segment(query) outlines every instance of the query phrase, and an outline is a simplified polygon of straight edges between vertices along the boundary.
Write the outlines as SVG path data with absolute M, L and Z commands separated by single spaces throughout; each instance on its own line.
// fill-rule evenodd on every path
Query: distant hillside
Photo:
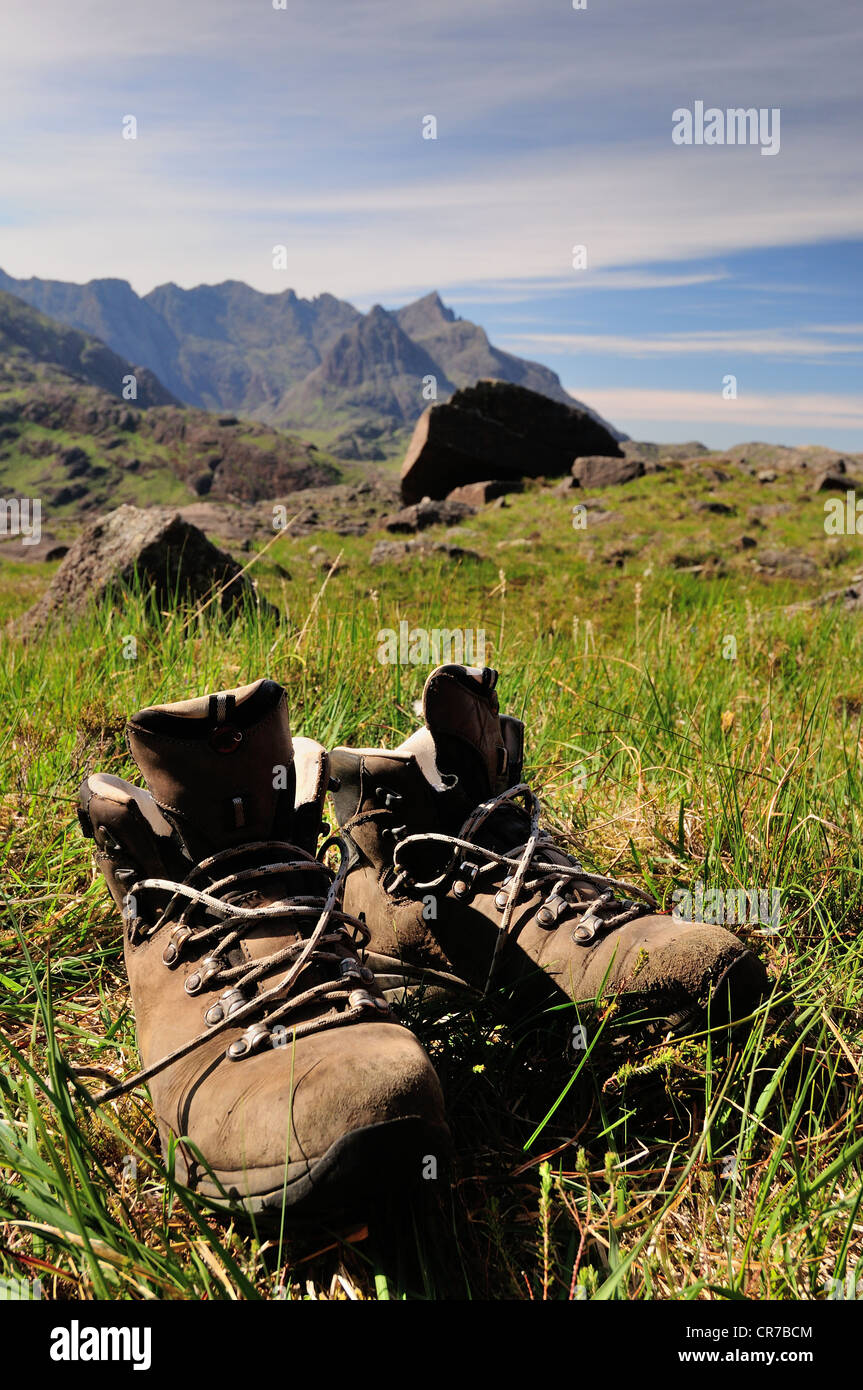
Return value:
M 122 397 L 125 379 L 132 375 L 136 377 L 136 405 L 141 408 L 179 403 L 148 368 L 133 365 L 96 338 L 48 318 L 9 293 L 0 290 L 0 356 L 17 382 L 31 381 L 40 372 L 44 380 L 46 370 L 59 369 L 58 376 L 68 375 L 117 397 Z
M 80 285 L 36 279 L 16 280 L 0 271 L 0 287 L 63 323 L 99 337 L 124 358 L 143 362 L 178 400 L 209 410 L 231 410 L 290 428 L 314 428 L 346 457 L 380 457 L 412 427 L 425 405 L 423 377 L 435 376 L 439 400 L 483 377 L 498 377 L 571 403 L 555 372 L 494 348 L 481 327 L 457 317 L 434 292 L 392 313 L 376 305 L 367 315 L 328 294 L 304 301 L 291 290 L 267 295 L 236 281 L 186 290 L 168 283 L 140 298 L 125 281 L 106 279 Z
M 262 424 L 174 406 L 138 409 L 54 365 L 36 362 L 29 356 L 8 351 L 7 339 L 0 334 L 0 494 L 41 499 L 46 527 L 129 501 L 138 505 L 188 503 L 203 497 L 246 504 L 339 480 L 340 472 L 334 460 L 311 444 Z M 262 511 L 256 529 L 267 532 L 270 519 Z

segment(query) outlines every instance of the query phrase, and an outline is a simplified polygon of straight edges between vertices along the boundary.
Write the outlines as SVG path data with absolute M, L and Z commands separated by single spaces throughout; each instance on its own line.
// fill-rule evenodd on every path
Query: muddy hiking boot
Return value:
M 219 1205 L 233 1198 L 250 1213 L 311 1217 L 361 1214 L 366 1203 L 402 1190 L 421 1177 L 429 1155 L 444 1161 L 449 1138 L 438 1080 L 419 1041 L 396 1021 L 358 952 L 369 933 L 340 909 L 344 862 L 336 873 L 315 857 L 329 775 L 327 751 L 310 739 L 291 739 L 285 691 L 273 681 L 263 680 L 236 690 L 142 710 L 128 722 L 128 743 L 149 791 L 109 775 L 91 775 L 81 787 L 79 817 L 113 897 L 123 910 L 125 955 L 143 1070 L 97 1099 L 107 1102 L 145 1081 L 150 1088 L 165 1156 L 175 1136 L 177 1177 Z
M 747 1016 L 765 991 L 766 973 L 758 958 L 729 932 L 715 925 L 684 922 L 660 913 L 647 893 L 614 879 L 587 872 L 541 828 L 539 800 L 522 780 L 524 726 L 515 718 L 499 715 L 495 671 L 446 665 L 431 673 L 423 693 L 424 726 L 394 750 L 336 748 L 331 755 L 335 806 L 342 835 L 354 845 L 344 895 L 345 911 L 363 921 L 371 935 L 366 958 L 390 1001 L 404 1000 L 406 992 L 444 1001 L 497 989 L 513 990 L 520 1005 L 549 999 L 587 1004 L 618 997 L 617 1017 L 639 1032 L 687 1031 L 706 1022 L 719 1023 Z

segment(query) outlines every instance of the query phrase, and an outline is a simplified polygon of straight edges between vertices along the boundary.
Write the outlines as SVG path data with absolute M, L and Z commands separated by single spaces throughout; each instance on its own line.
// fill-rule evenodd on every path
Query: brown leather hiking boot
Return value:
M 735 936 L 718 926 L 680 921 L 657 912 L 650 896 L 616 880 L 588 873 L 540 828 L 538 799 L 521 781 L 524 727 L 518 719 L 499 715 L 495 672 L 447 664 L 431 673 L 422 696 L 426 725 L 395 750 L 336 748 L 331 756 L 338 822 L 355 847 L 345 887 L 344 910 L 364 921 L 371 934 L 366 960 L 388 998 L 395 1001 L 420 988 L 433 995 L 517 985 L 520 999 L 566 998 L 582 1003 L 619 995 L 618 1016 L 647 1031 L 686 1030 L 704 1021 L 709 1000 L 711 1023 L 745 1017 L 764 993 L 767 978 L 763 965 Z
M 285 691 L 273 681 L 263 680 L 237 690 L 143 710 L 128 722 L 128 743 L 150 791 L 108 775 L 91 775 L 81 787 L 79 819 L 97 846 L 96 859 L 124 916 L 125 952 L 143 1071 L 99 1098 L 109 1100 L 145 1081 L 149 1084 L 165 1155 L 172 1135 L 177 1137 L 176 1166 L 179 1178 L 219 1205 L 232 1198 L 253 1214 L 287 1210 L 290 1217 L 360 1214 L 369 1199 L 400 1189 L 430 1171 L 428 1156 L 443 1160 L 449 1147 L 441 1091 L 431 1064 L 415 1036 L 398 1024 L 356 950 L 368 933 L 339 908 L 344 863 L 336 873 L 315 857 L 329 775 L 327 753 L 317 742 L 290 737 Z

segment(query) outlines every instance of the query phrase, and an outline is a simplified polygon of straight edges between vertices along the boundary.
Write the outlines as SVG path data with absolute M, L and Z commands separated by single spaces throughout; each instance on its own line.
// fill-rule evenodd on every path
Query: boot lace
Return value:
M 483 886 L 483 880 L 497 876 L 504 865 L 508 872 L 494 901 L 502 914 L 484 992 L 488 991 L 519 900 L 548 887 L 543 905 L 537 910 L 536 919 L 542 926 L 552 927 L 576 915 L 581 919 L 572 936 L 577 944 L 590 945 L 598 935 L 610 932 L 645 913 L 656 911 L 658 905 L 646 891 L 616 878 L 587 872 L 571 854 L 564 855 L 568 863 L 555 862 L 546 856 L 549 849 L 562 853 L 551 835 L 540 826 L 541 804 L 529 785 L 520 783 L 478 805 L 456 836 L 439 833 L 412 834 L 396 840 L 393 852 L 393 877 L 387 888 L 391 894 L 404 887 L 418 894 L 439 888 L 457 873 L 451 888 L 456 897 L 465 898 Z M 502 854 L 476 842 L 476 837 L 491 817 L 507 805 L 520 805 L 529 818 L 529 838 Z M 448 846 L 451 852 L 439 876 L 421 883 L 402 860 L 412 847 L 427 846 L 431 841 Z M 578 896 L 577 884 L 595 888 L 596 896 L 588 899 Z M 627 895 L 618 900 L 616 893 Z
M 95 1097 L 97 1104 L 116 1099 L 192 1053 L 218 1033 L 246 1022 L 245 1032 L 228 1046 L 225 1056 L 235 1062 L 262 1049 L 318 1031 L 349 1025 L 372 1013 L 390 1016 L 389 1005 L 365 987 L 375 976 L 357 958 L 357 944 L 364 946 L 370 938 L 366 926 L 337 907 L 348 865 L 342 840 L 335 836 L 320 848 L 317 858 L 283 841 L 256 842 L 224 850 L 197 864 L 182 883 L 156 876 L 135 881 L 126 896 L 123 913 L 128 938 L 134 945 L 153 938 L 171 920 L 184 899 L 185 905 L 171 932 L 161 960 L 169 969 L 206 948 L 206 954 L 183 986 L 191 996 L 216 985 L 228 986 L 205 1014 L 206 1030 L 148 1067 Z M 268 922 L 295 930 L 313 921 L 311 932 L 254 961 L 231 965 L 228 955 L 249 931 Z M 280 899 L 264 906 L 249 906 L 248 897 L 257 895 L 259 880 L 273 876 L 282 877 L 299 872 L 320 876 L 321 893 Z M 141 904 L 167 893 L 169 898 L 151 926 L 141 915 Z M 330 976 L 292 995 L 291 991 L 311 966 Z M 284 975 L 258 992 L 258 980 L 282 964 L 289 967 Z M 291 1023 L 297 1012 L 326 1004 L 333 1006 L 327 1013 Z M 220 874 L 235 860 L 255 856 L 254 865 L 213 878 L 213 869 Z M 335 871 L 322 861 L 326 850 L 339 849 L 339 865 Z M 252 893 L 247 890 L 250 879 L 256 883 Z M 265 862 L 263 855 L 283 856 Z

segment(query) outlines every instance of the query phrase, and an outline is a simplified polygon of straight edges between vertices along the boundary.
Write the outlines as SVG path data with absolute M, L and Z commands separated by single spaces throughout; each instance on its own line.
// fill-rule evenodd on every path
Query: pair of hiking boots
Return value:
M 505 987 L 520 1005 L 616 998 L 649 1030 L 687 1029 L 705 1018 L 728 1021 L 746 1016 L 763 994 L 767 974 L 756 957 L 723 928 L 660 916 L 647 895 L 615 880 L 588 873 L 541 828 L 539 801 L 522 781 L 524 726 L 499 712 L 495 671 L 450 665 L 433 671 L 422 695 L 425 726 L 394 750 L 326 748 L 290 732 L 286 692 L 270 679 L 197 699 L 143 709 L 127 723 L 129 747 L 147 788 L 104 774 L 89 775 L 80 789 L 79 820 L 123 918 L 125 955 L 143 1070 L 99 1097 L 103 1102 L 148 1083 L 164 1150 L 180 1179 L 215 1204 L 302 1218 L 349 1213 L 358 1201 L 413 1184 L 434 1159 L 445 1162 L 450 1143 L 441 1088 L 428 1056 L 392 1007 L 415 992 L 449 1007 Z M 341 834 L 318 847 L 327 790 L 332 791 Z

